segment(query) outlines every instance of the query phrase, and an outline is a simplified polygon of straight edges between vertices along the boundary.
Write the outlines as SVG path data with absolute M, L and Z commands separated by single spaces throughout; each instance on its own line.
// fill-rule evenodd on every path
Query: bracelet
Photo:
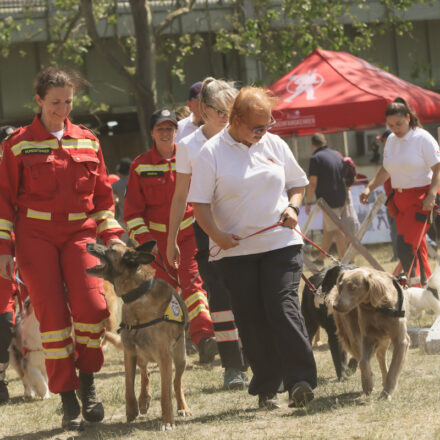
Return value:
M 299 217 L 300 209 L 297 205 L 289 203 L 288 206 L 289 207 L 293 209 L 296 213 L 297 217 L 298 215 Z

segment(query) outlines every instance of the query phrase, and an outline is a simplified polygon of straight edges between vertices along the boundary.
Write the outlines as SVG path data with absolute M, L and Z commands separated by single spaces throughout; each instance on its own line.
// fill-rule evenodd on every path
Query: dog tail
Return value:
M 105 332 L 104 341 L 105 341 L 110 343 L 120 350 L 123 350 L 123 346 L 122 341 L 120 336 L 112 332 L 107 331 Z

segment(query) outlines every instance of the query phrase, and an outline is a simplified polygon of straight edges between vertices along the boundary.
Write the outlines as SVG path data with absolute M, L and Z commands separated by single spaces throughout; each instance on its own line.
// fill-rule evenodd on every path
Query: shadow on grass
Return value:
M 67 437 L 71 440 L 88 440 L 106 438 L 105 433 L 115 435 L 122 438 L 136 431 L 161 431 L 162 422 L 160 418 L 136 421 L 132 423 L 119 422 L 111 423 L 103 423 L 94 425 L 86 424 L 84 431 L 80 432 L 71 431 L 72 436 Z M 252 420 L 257 409 L 252 408 L 245 410 L 229 411 L 197 417 L 175 418 L 177 429 L 182 425 L 197 423 L 202 423 L 219 422 L 231 419 L 231 420 L 244 421 Z M 3 440 L 46 440 L 49 438 L 57 438 L 56 435 L 65 435 L 66 431 L 60 428 L 41 430 L 19 435 L 15 434 L 10 436 L 3 437 Z
M 307 416 L 312 414 L 321 413 L 334 410 L 335 408 L 355 406 L 363 406 L 367 404 L 366 401 L 359 399 L 364 394 L 361 392 L 349 392 L 330 396 L 325 397 L 321 397 L 316 399 L 306 408 L 295 409 L 293 415 L 292 413 L 281 416 L 284 417 L 291 417 L 292 415 L 299 417 Z

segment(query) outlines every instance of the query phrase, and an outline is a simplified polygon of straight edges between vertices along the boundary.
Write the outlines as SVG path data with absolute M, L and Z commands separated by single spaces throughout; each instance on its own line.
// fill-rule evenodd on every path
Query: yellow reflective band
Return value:
M 98 142 L 95 141 L 90 139 L 63 139 L 62 141 L 62 145 L 64 149 L 91 149 L 96 152 L 99 150 L 99 146 Z
M 149 224 L 149 228 L 156 231 L 162 232 L 166 232 L 166 226 L 165 224 L 161 224 L 154 222 L 150 221 Z
M 194 222 L 194 217 L 190 217 L 181 222 L 180 226 L 180 230 L 183 230 L 191 226 Z
M 156 165 L 150 164 L 141 164 L 136 167 L 135 171 L 137 174 L 141 174 L 142 172 L 153 171 L 159 171 L 164 172 L 169 171 L 169 164 L 160 164 Z
M 68 216 L 68 220 L 71 221 L 79 220 L 87 218 L 87 215 L 84 213 L 69 213 Z
M 104 320 L 99 323 L 94 324 L 88 323 L 84 323 L 74 322 L 73 324 L 75 329 L 75 333 L 77 331 L 84 332 L 97 333 L 101 332 L 104 328 L 105 324 L 105 320 Z
M 10 233 L 2 231 L 0 231 L 0 239 L 12 240 L 10 239 L 12 239 Z
M 176 164 L 177 163 L 173 162 L 171 164 L 171 168 L 174 172 L 176 169 Z
M 137 228 L 138 229 L 132 231 L 130 235 L 134 236 L 133 237 L 139 234 L 146 233 L 150 232 L 148 228 L 145 226 L 141 226 L 143 227 Z
M 114 212 L 113 212 L 109 210 L 103 210 L 90 215 L 90 217 L 96 221 L 103 220 L 110 218 L 114 218 Z
M 93 339 L 87 336 L 76 336 L 75 339 L 76 343 L 79 344 L 85 345 L 89 348 L 100 348 L 102 344 L 103 338 L 104 340 L 104 334 L 97 339 Z
M 201 301 L 203 304 L 207 305 L 207 301 L 206 296 L 201 292 L 199 291 L 192 294 L 192 295 L 187 298 L 186 297 L 185 303 L 187 307 L 188 308 L 197 301 Z
M 44 354 L 46 359 L 57 359 L 68 358 L 74 351 L 73 345 L 71 344 L 70 344 L 64 348 L 61 348 L 47 349 L 43 347 Z
M 214 331 L 217 343 L 218 342 L 236 341 L 240 339 L 239 338 L 238 329 L 233 329 L 235 330 L 218 331 Z
M 198 316 L 200 313 L 205 312 L 209 314 L 209 312 L 207 308 L 206 308 L 204 304 L 200 304 L 189 313 L 189 318 L 191 322 L 196 316 Z
M 145 224 L 144 220 L 140 217 L 129 220 L 129 221 L 126 222 L 128 228 L 131 229 L 132 229 L 137 226 L 145 225 Z
M 211 316 L 212 322 L 219 323 L 229 322 L 234 321 L 234 316 L 231 310 L 227 310 L 229 311 L 211 312 Z
M 11 221 L 4 219 L 0 219 L 0 230 L 1 230 L 11 231 L 12 233 L 13 228 L 13 224 Z
M 71 336 L 71 327 L 69 327 L 62 329 L 53 331 L 45 332 L 41 332 L 41 339 L 43 343 L 56 342 L 62 341 L 66 339 Z
M 121 227 L 118 222 L 114 219 L 107 219 L 99 224 L 97 231 L 98 235 L 99 234 L 104 231 L 110 229 L 120 229 Z
M 12 147 L 11 150 L 16 157 L 24 151 L 22 150 L 35 149 L 57 149 L 59 148 L 58 144 L 58 140 L 48 140 L 40 142 L 26 141 L 20 142 Z
M 27 209 L 27 217 L 30 218 L 38 219 L 43 220 L 51 220 L 51 213 L 49 212 L 42 212 L 30 209 Z

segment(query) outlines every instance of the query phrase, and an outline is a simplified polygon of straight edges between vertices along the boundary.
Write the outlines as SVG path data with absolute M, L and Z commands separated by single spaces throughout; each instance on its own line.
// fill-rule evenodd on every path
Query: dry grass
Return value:
M 8 371 L 11 400 L 9 404 L 0 407 L 0 438 L 15 440 L 78 439 L 102 440 L 123 438 L 128 440 L 141 439 L 245 439 L 415 439 L 440 439 L 440 422 L 437 417 L 439 405 L 439 356 L 421 354 L 418 349 L 410 349 L 406 364 L 392 402 L 377 401 L 380 390 L 380 373 L 374 361 L 376 389 L 370 398 L 362 397 L 359 371 L 344 382 L 337 382 L 328 347 L 324 344 L 315 350 L 319 379 L 314 400 L 307 409 L 287 409 L 287 396 L 279 396 L 283 405 L 281 410 L 270 412 L 257 409 L 257 399 L 243 391 L 222 391 L 223 372 L 217 360 L 212 366 L 204 367 L 198 364 L 196 355 L 191 357 L 184 378 L 187 401 L 193 412 L 193 416 L 179 420 L 174 431 L 163 433 L 159 431 L 160 426 L 159 375 L 157 368 L 153 368 L 152 381 L 153 401 L 148 415 L 130 424 L 125 423 L 124 391 L 122 354 L 111 347 L 106 354 L 106 362 L 97 379 L 98 392 L 105 405 L 106 415 L 104 422 L 96 425 L 87 425 L 84 434 L 67 433 L 59 429 L 61 417 L 58 395 L 48 400 L 24 401 L 21 383 L 12 370 Z M 380 262 L 388 261 L 390 257 L 388 246 L 376 246 L 373 252 Z M 395 264 L 385 264 L 386 270 L 392 270 Z M 427 316 L 424 322 L 433 321 L 433 316 Z M 358 256 L 355 263 L 364 264 Z M 419 325 L 417 321 L 409 325 Z M 321 333 L 325 343 L 325 334 Z

